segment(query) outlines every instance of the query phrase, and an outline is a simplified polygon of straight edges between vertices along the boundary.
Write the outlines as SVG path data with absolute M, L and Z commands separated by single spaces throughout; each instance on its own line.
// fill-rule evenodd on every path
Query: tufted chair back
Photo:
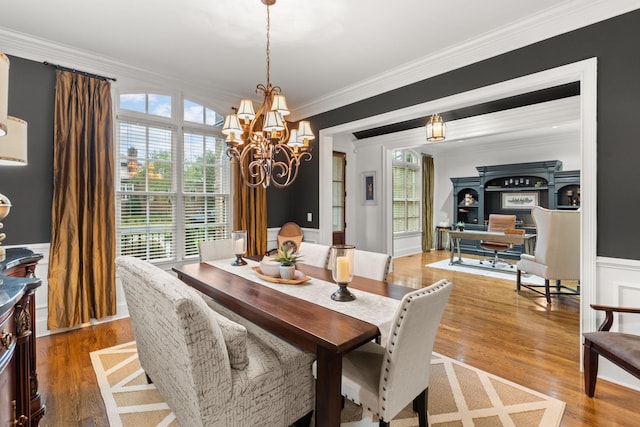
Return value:
M 439 326 L 441 317 L 452 289 L 452 283 L 444 279 L 426 288 L 405 295 L 396 313 L 389 338 L 386 347 L 385 357 L 380 371 L 379 397 L 380 415 L 385 420 L 391 420 L 412 400 L 428 387 L 430 376 L 431 366 L 430 361 L 436 334 Z

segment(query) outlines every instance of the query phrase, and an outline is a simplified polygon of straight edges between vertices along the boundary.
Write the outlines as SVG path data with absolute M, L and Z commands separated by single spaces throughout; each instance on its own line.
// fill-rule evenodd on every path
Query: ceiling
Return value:
M 518 2 L 511 0 L 486 0 L 482 2 L 407 0 L 398 1 L 366 0 L 279 0 L 271 9 L 271 83 L 281 86 L 292 110 L 300 108 L 312 113 L 311 106 L 332 97 L 336 100 L 346 93 L 362 98 L 409 83 L 402 79 L 416 80 L 463 65 L 459 62 L 480 60 L 473 55 L 486 55 L 489 44 L 493 55 L 640 7 L 637 0 L 617 0 L 614 7 L 608 0 L 538 0 L 534 2 Z M 29 0 L 4 2 L 0 19 L 0 49 L 6 53 L 76 68 L 86 64 L 88 71 L 122 79 L 126 70 L 150 72 L 154 75 L 182 81 L 228 100 L 253 95 L 257 83 L 266 83 L 266 7 L 258 0 L 91 0 Z M 453 65 L 454 52 L 467 53 Z M 419 70 L 417 64 L 431 67 L 429 71 Z M 30 51 L 29 44 L 40 47 Z

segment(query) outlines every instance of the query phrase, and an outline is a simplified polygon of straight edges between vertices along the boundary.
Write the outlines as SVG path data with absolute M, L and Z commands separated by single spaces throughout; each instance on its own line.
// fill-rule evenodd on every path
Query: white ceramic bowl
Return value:
M 268 257 L 264 257 L 260 263 L 260 269 L 263 275 L 271 277 L 280 277 L 280 262 L 275 261 Z

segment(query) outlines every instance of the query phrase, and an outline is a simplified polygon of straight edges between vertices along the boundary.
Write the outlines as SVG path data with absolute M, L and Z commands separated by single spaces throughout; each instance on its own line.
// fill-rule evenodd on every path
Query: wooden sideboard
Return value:
M 4 292 L 9 297 L 0 299 L 0 317 L 0 400 L 0 422 L 6 425 L 33 427 L 38 425 L 45 412 L 45 407 L 38 389 L 36 354 L 35 307 L 35 291 L 41 284 L 41 280 L 35 277 L 35 269 L 38 262 L 44 257 L 25 248 L 7 248 L 5 260 L 0 260 L 0 293 Z

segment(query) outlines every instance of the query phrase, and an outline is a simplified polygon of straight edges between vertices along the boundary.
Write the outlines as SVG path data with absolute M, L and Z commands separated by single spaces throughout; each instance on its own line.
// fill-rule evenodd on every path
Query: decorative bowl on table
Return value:
M 260 262 L 260 269 L 263 275 L 271 277 L 280 277 L 280 263 L 270 258 L 265 256 Z

